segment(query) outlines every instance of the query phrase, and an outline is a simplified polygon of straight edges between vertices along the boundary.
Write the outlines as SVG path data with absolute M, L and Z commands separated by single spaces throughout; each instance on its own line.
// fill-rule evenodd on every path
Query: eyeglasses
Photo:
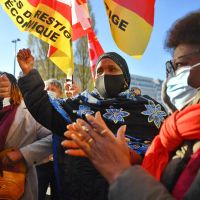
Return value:
M 166 72 L 167 78 L 170 78 L 175 76 L 175 71 L 177 70 L 174 64 L 177 59 L 179 59 L 192 56 L 196 55 L 200 53 L 200 49 L 197 50 L 191 53 L 184 55 L 178 57 L 178 58 L 171 60 L 167 61 L 165 65 L 166 65 Z
M 170 60 L 171 61 L 167 61 L 165 65 L 166 65 L 166 78 L 170 78 L 175 76 L 175 71 L 174 66 L 172 61 Z

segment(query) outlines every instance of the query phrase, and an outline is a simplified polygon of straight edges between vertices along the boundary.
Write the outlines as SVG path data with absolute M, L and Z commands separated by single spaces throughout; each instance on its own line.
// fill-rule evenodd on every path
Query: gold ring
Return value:
M 82 127 L 84 131 L 88 133 L 89 131 L 90 130 L 86 127 L 84 126 Z
M 93 143 L 93 139 L 91 138 L 86 142 L 90 145 Z
M 100 134 L 102 136 L 104 136 L 107 130 L 105 129 L 101 131 Z

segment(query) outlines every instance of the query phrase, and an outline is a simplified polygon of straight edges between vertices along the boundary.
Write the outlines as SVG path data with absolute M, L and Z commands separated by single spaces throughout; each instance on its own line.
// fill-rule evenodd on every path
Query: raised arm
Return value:
M 34 58 L 31 53 L 30 49 L 22 49 L 21 51 L 20 49 L 17 55 L 17 58 L 19 65 L 22 70 L 24 75 L 28 74 L 33 68 L 34 64 Z
M 24 76 L 19 79 L 18 84 L 24 98 L 25 103 L 28 109 L 34 118 L 45 127 L 53 132 L 53 134 L 57 134 L 61 136 L 63 136 L 63 134 L 66 129 L 67 122 L 66 121 L 57 111 L 53 106 L 50 101 L 46 91 L 44 91 L 44 83 L 42 79 L 37 70 L 33 69 L 34 62 L 34 58 L 31 54 L 30 50 L 28 49 L 23 49 L 18 52 L 17 56 L 18 62 L 24 74 Z

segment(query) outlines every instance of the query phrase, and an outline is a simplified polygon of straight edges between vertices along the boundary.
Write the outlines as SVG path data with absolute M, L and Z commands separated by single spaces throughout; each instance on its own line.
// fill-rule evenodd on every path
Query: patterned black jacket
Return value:
M 35 119 L 54 133 L 62 137 L 67 124 L 74 122 L 78 118 L 85 118 L 85 114 L 93 114 L 98 111 L 100 111 L 106 123 L 111 130 L 116 133 L 118 128 L 123 124 L 127 125 L 126 137 L 130 139 L 128 145 L 142 155 L 144 154 L 150 142 L 159 131 L 161 125 L 167 115 L 162 106 L 158 102 L 147 96 L 136 96 L 128 91 L 121 94 L 117 98 L 107 99 L 103 99 L 95 92 L 92 93 L 84 92 L 72 99 L 52 100 L 48 97 L 47 93 L 44 89 L 44 84 L 37 70 L 33 69 L 29 74 L 19 79 L 18 83 L 24 98 L 27 107 Z M 61 193 L 63 197 L 62 199 L 77 200 L 102 200 L 107 199 L 108 185 L 104 179 L 96 170 L 92 165 L 87 158 L 71 157 L 63 154 L 64 150 L 58 145 L 59 154 L 64 156 L 58 156 L 59 162 L 59 169 L 62 188 Z

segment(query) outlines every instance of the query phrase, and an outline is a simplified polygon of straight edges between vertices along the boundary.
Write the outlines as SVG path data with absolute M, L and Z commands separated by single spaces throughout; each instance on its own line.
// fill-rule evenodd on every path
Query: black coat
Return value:
M 90 94 L 86 92 L 81 94 L 75 98 L 55 101 L 50 100 L 45 90 L 44 92 L 44 84 L 39 74 L 36 70 L 32 70 L 29 74 L 19 79 L 18 83 L 24 98 L 27 107 L 35 119 L 54 133 L 62 137 L 68 123 L 74 122 L 78 118 L 85 118 L 85 114 L 88 113 L 92 114 L 98 111 L 100 111 L 108 127 L 115 133 L 121 125 L 126 124 L 127 126 L 126 136 L 130 139 L 129 146 L 139 153 L 143 155 L 148 147 L 149 143 L 159 131 L 159 129 L 166 115 L 162 106 L 154 100 L 146 96 L 133 96 L 129 93 L 125 93 L 114 99 L 101 99 L 96 93 Z M 64 150 L 60 145 L 58 150 L 61 156 L 59 163 L 62 187 L 61 193 L 64 197 L 61 199 L 78 200 L 102 200 L 107 199 L 108 185 L 104 178 L 98 173 L 87 158 L 81 158 L 64 155 Z
M 193 153 L 193 146 L 196 141 L 185 141 L 181 146 L 181 147 L 176 150 L 177 154 L 175 153 L 168 163 L 162 175 L 160 183 L 145 170 L 141 166 L 135 165 L 124 172 L 115 182 L 110 185 L 109 194 L 109 200 L 176 200 L 171 194 L 176 183 L 190 160 Z M 192 183 L 183 197 L 183 200 L 200 200 L 200 170 L 199 168 Z

